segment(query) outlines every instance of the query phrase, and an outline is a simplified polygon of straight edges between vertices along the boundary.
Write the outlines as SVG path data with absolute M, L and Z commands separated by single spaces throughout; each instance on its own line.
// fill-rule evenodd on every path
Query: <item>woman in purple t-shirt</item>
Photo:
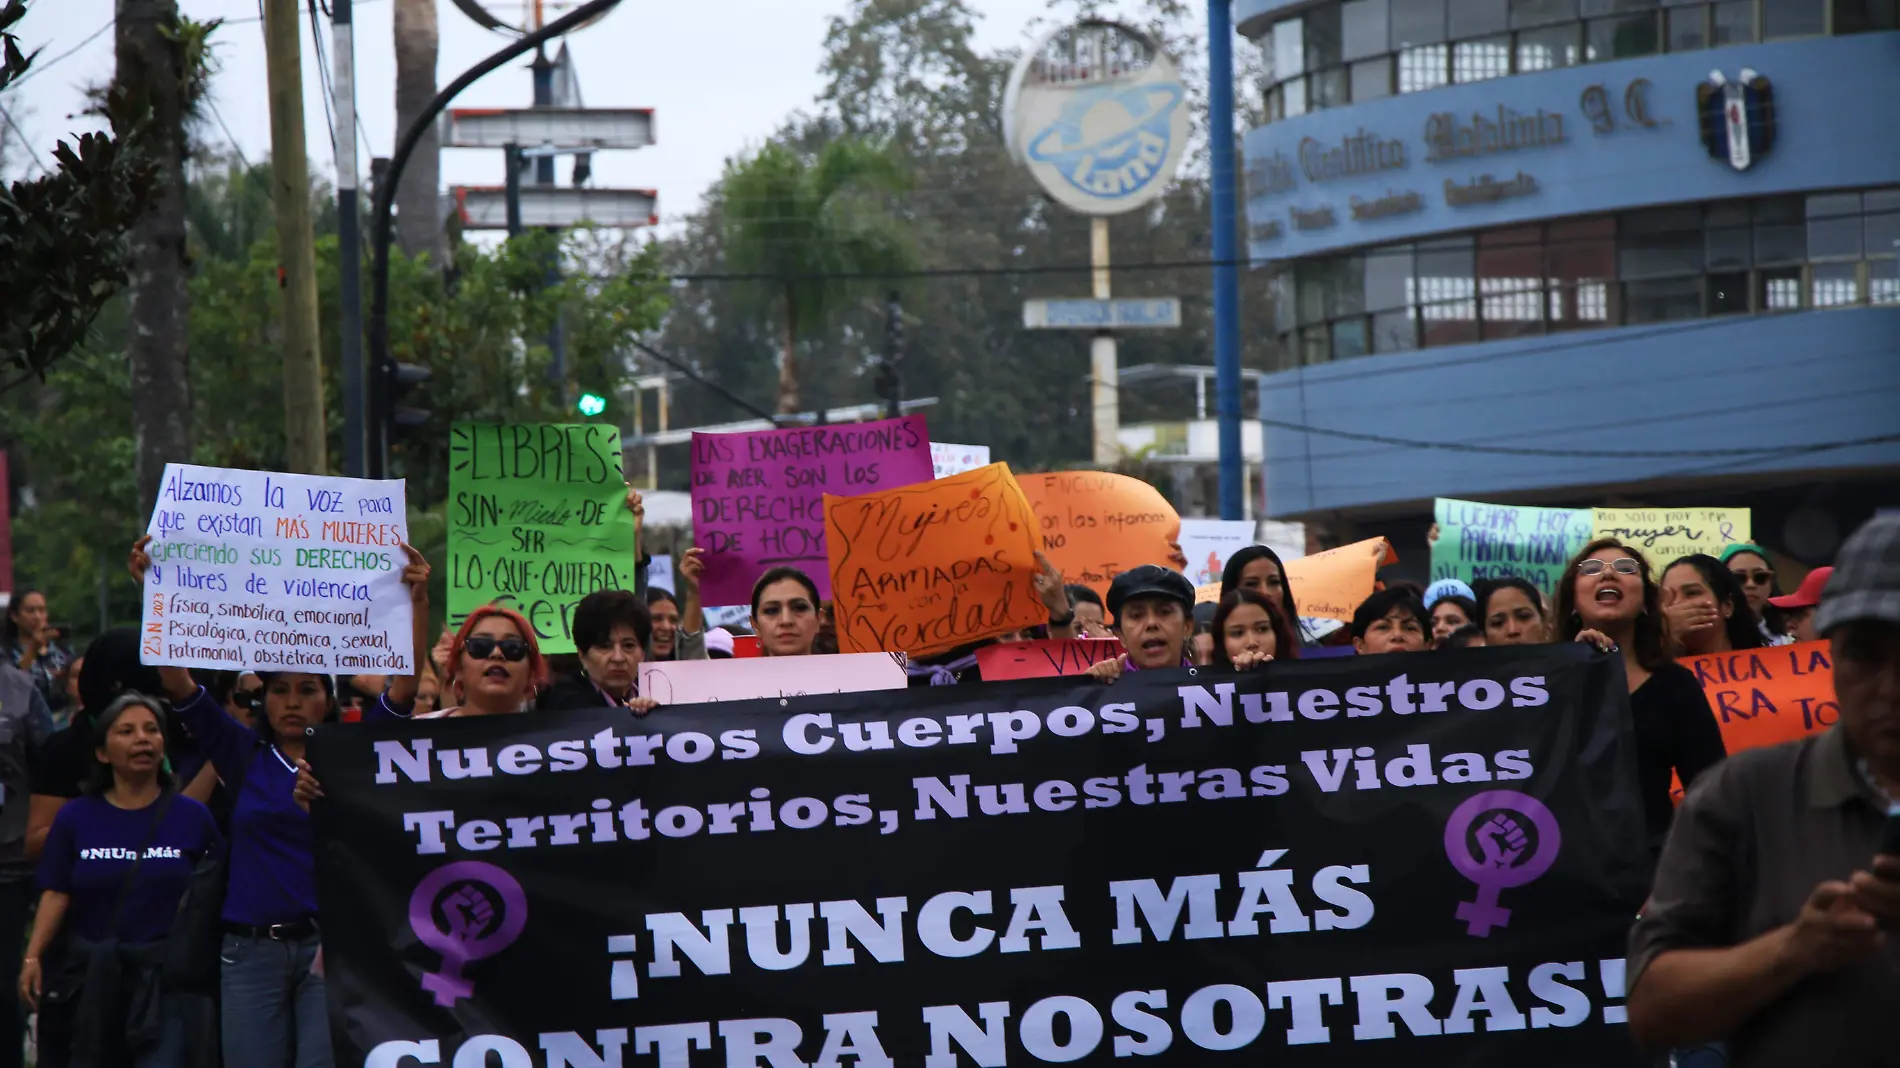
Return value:
M 167 1002 L 160 978 L 160 946 L 170 930 L 195 866 L 222 845 L 214 820 L 202 803 L 173 792 L 165 769 L 164 713 L 154 699 L 130 692 L 110 704 L 94 721 L 95 770 L 85 794 L 60 808 L 49 832 L 39 866 L 40 903 L 19 979 L 20 998 L 32 1009 L 49 989 L 68 997 L 75 992 L 43 973 L 42 956 L 62 930 L 84 942 L 69 940 L 61 976 L 88 974 L 78 991 L 70 1063 L 166 1068 L 187 1064 L 185 1013 Z M 82 944 L 117 957 L 119 980 L 114 988 L 74 956 Z M 58 1041 L 43 1044 L 41 1065 L 65 1064 Z M 156 1001 L 138 995 L 158 991 Z

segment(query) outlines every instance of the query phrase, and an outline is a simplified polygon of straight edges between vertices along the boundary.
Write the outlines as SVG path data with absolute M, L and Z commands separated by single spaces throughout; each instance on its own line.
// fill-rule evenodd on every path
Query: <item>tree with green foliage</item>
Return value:
M 0 190 L 0 315 L 0 392 L 30 380 L 43 379 L 53 364 L 81 343 L 107 302 L 128 281 L 127 234 L 141 213 L 159 176 L 156 162 L 132 142 L 149 112 L 131 93 L 115 89 L 101 103 L 112 132 L 81 135 L 71 147 L 61 141 L 53 151 L 56 170 Z M 26 0 L 8 0 L 0 10 L 0 91 L 27 74 L 33 60 L 19 51 L 17 36 L 7 31 L 26 15 Z
M 913 259 L 896 217 L 882 210 L 876 196 L 905 188 L 905 174 L 887 148 L 855 138 L 832 139 L 810 154 L 783 143 L 769 143 L 749 158 L 729 165 L 723 178 L 727 261 L 735 272 L 763 275 L 776 290 L 781 330 L 777 412 L 799 411 L 798 345 L 802 331 L 822 331 L 845 302 L 866 286 L 867 276 L 907 270 Z
M 546 334 L 557 309 L 565 316 L 571 388 L 613 396 L 633 375 L 627 342 L 654 329 L 664 313 L 666 289 L 654 273 L 654 252 L 599 232 L 575 231 L 560 237 L 537 231 L 491 249 L 458 245 L 448 270 L 398 254 L 392 264 L 392 343 L 398 358 L 430 368 L 430 422 L 411 433 L 392 457 L 398 476 L 408 476 L 411 542 L 441 560 L 451 420 L 572 421 L 547 376 Z M 0 397 L 0 448 L 9 449 L 22 508 L 15 515 L 15 559 L 20 581 L 46 590 L 57 620 L 89 631 L 92 621 L 125 622 L 137 619 L 137 589 L 122 578 L 125 548 L 149 518 L 136 491 L 136 394 L 125 352 L 130 326 L 126 299 L 108 301 L 89 341 L 38 380 Z M 194 168 L 185 194 L 191 270 L 188 280 L 192 452 L 173 458 L 214 466 L 283 471 L 287 460 L 281 422 L 275 235 L 271 220 L 269 166 L 210 161 Z M 336 219 L 329 191 L 315 187 L 320 316 L 324 352 L 338 351 L 339 295 Z M 332 361 L 324 376 L 332 455 L 341 453 L 340 371 Z M 562 260 L 563 281 L 546 288 L 545 271 L 551 255 Z

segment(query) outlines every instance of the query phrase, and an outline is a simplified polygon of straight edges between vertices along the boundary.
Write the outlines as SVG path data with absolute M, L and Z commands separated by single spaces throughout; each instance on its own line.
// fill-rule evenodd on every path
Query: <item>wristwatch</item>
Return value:
M 1048 618 L 1048 625 L 1052 627 L 1066 627 L 1073 624 L 1076 617 L 1072 609 L 1067 615 L 1059 618 L 1053 615 Z

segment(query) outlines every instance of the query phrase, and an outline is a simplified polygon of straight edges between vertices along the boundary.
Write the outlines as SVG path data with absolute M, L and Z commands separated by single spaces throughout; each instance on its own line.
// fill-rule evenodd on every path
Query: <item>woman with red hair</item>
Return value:
M 491 603 L 471 611 L 453 638 L 446 662 L 447 700 L 455 703 L 437 711 L 419 714 L 416 719 L 506 714 L 529 710 L 538 687 L 547 680 L 547 667 L 532 628 L 519 612 Z

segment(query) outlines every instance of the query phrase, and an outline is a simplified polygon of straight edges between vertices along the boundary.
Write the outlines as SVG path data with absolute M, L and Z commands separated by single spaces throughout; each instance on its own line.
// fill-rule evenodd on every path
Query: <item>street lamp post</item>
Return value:
M 369 381 L 365 383 L 363 411 L 349 414 L 361 420 L 368 432 L 368 478 L 385 478 L 387 469 L 387 430 L 382 408 L 386 400 L 393 364 L 388 349 L 389 251 L 392 238 L 391 202 L 407 162 L 438 115 L 467 87 L 513 59 L 560 36 L 617 6 L 622 0 L 590 0 L 564 16 L 519 38 L 466 71 L 440 92 L 403 133 L 390 160 L 386 178 L 376 190 L 373 215 L 372 305 L 368 331 L 371 362 Z

